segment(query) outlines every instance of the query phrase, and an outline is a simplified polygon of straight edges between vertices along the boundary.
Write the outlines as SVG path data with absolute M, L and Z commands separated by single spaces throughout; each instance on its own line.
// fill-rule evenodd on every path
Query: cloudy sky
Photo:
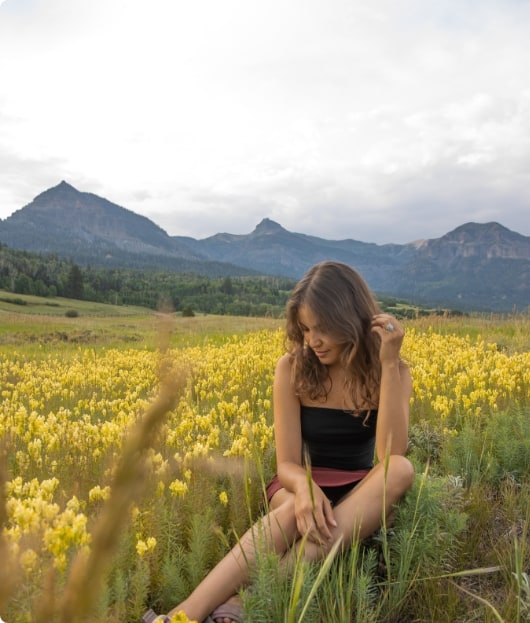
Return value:
M 386 243 L 438 237 L 464 223 L 496 221 L 526 236 L 530 233 L 530 1 L 521 0 L 141 0 L 0 0 L 0 218 L 4 218 L 62 180 L 150 218 L 171 234 L 201 238 L 220 232 L 249 233 L 264 216 L 280 222 L 286 229 L 332 239 L 353 238 L 367 242 Z

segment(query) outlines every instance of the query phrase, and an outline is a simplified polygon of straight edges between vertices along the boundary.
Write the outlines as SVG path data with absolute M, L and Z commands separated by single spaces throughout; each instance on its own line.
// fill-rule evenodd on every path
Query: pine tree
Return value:
M 68 297 L 76 299 L 81 299 L 83 295 L 83 276 L 80 267 L 73 263 L 68 274 L 65 293 Z

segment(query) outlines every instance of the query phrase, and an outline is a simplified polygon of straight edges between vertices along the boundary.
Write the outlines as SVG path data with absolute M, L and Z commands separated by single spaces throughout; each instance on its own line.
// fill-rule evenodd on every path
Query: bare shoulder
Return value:
M 288 352 L 282 356 L 280 358 L 277 363 L 276 368 L 276 374 L 289 374 L 290 376 L 291 371 L 291 367 L 292 363 L 291 356 Z
M 292 360 L 290 354 L 285 354 L 278 360 L 275 371 L 274 380 L 274 384 L 276 392 L 282 391 L 289 392 L 293 392 L 292 379 Z

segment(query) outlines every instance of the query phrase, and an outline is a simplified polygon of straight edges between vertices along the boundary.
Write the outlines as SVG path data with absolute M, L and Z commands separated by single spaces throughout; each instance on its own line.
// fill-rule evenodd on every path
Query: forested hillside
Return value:
M 15 296 L 7 296 L 0 294 L 0 298 L 11 304 L 25 305 L 25 300 L 15 295 L 32 295 L 51 298 L 60 297 L 118 305 L 129 305 L 180 312 L 184 315 L 193 315 L 197 313 L 240 316 L 283 317 L 285 305 L 296 281 L 287 278 L 267 276 L 229 276 L 214 278 L 199 274 L 149 269 L 109 269 L 88 266 L 84 267 L 52 255 L 35 254 L 13 249 L 0 243 L 0 290 Z M 382 309 L 401 317 L 411 317 L 430 314 L 442 314 L 461 315 L 461 311 L 438 307 L 434 309 L 420 306 L 392 297 L 377 296 Z
M 74 263 L 63 260 L 54 255 L 41 255 L 12 249 L 0 243 L 0 289 L 15 294 L 31 294 L 47 297 L 59 296 L 107 303 L 145 306 L 152 309 L 163 308 L 191 314 L 196 312 L 250 316 L 280 316 L 283 312 L 288 295 L 295 282 L 286 278 L 264 277 L 227 277 L 216 279 L 197 274 L 155 270 L 104 269 L 97 267 L 81 267 Z

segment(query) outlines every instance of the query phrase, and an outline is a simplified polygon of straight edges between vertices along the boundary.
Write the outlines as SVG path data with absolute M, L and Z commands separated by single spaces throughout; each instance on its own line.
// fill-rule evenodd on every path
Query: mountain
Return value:
M 288 231 L 269 219 L 264 219 L 249 235 L 218 234 L 202 240 L 176 237 L 179 241 L 186 242 L 192 250 L 212 260 L 224 259 L 238 265 L 248 265 L 259 271 L 298 278 L 313 264 L 324 259 L 333 259 L 352 265 L 361 273 L 376 292 L 420 303 L 466 310 L 501 311 L 526 310 L 530 304 L 530 238 L 511 231 L 497 223 L 467 223 L 438 239 L 424 240 L 403 245 L 393 244 L 379 245 L 351 240 L 327 240 Z
M 467 309 L 503 311 L 512 311 L 516 308 L 527 312 L 530 305 L 530 238 L 512 231 L 497 223 L 484 224 L 466 223 L 438 239 L 424 241 L 417 245 L 417 252 L 414 258 L 404 266 L 404 271 L 398 275 L 391 291 L 400 292 L 405 297 L 442 305 L 450 299 L 456 308 Z
M 64 182 L 40 194 L 30 203 L 0 223 L 0 241 L 12 247 L 40 253 L 53 253 L 82 264 L 134 268 L 154 268 L 216 276 L 263 274 L 284 276 L 297 279 L 314 263 L 327 259 L 345 262 L 360 271 L 375 292 L 422 304 L 463 310 L 508 312 L 517 309 L 527 311 L 530 304 L 530 239 L 495 223 L 467 223 L 439 238 L 411 243 L 378 245 L 350 239 L 329 240 L 289 231 L 270 219 L 263 219 L 251 233 L 243 235 L 222 233 L 200 240 L 182 236 L 170 236 L 150 220 L 93 194 L 81 192 Z
M 170 237 L 165 231 L 148 219 L 96 195 L 80 191 L 63 181 L 58 185 L 40 194 L 30 203 L 0 223 L 0 241 L 11 247 L 35 252 L 56 254 L 83 264 L 112 267 L 159 268 L 207 274 L 211 276 L 251 274 L 255 272 L 232 266 L 211 264 L 200 257 L 184 244 Z
M 250 266 L 257 271 L 294 278 L 300 278 L 312 264 L 328 259 L 334 259 L 356 267 L 370 283 L 376 284 L 380 290 L 391 286 L 393 280 L 391 274 L 396 266 L 400 266 L 415 255 L 415 249 L 408 245 L 379 245 L 352 240 L 333 241 L 298 233 L 289 232 L 276 222 L 266 218 L 248 235 L 219 234 L 200 240 L 181 237 L 174 237 L 177 241 L 184 244 L 197 253 L 214 261 L 224 260 L 237 265 Z

